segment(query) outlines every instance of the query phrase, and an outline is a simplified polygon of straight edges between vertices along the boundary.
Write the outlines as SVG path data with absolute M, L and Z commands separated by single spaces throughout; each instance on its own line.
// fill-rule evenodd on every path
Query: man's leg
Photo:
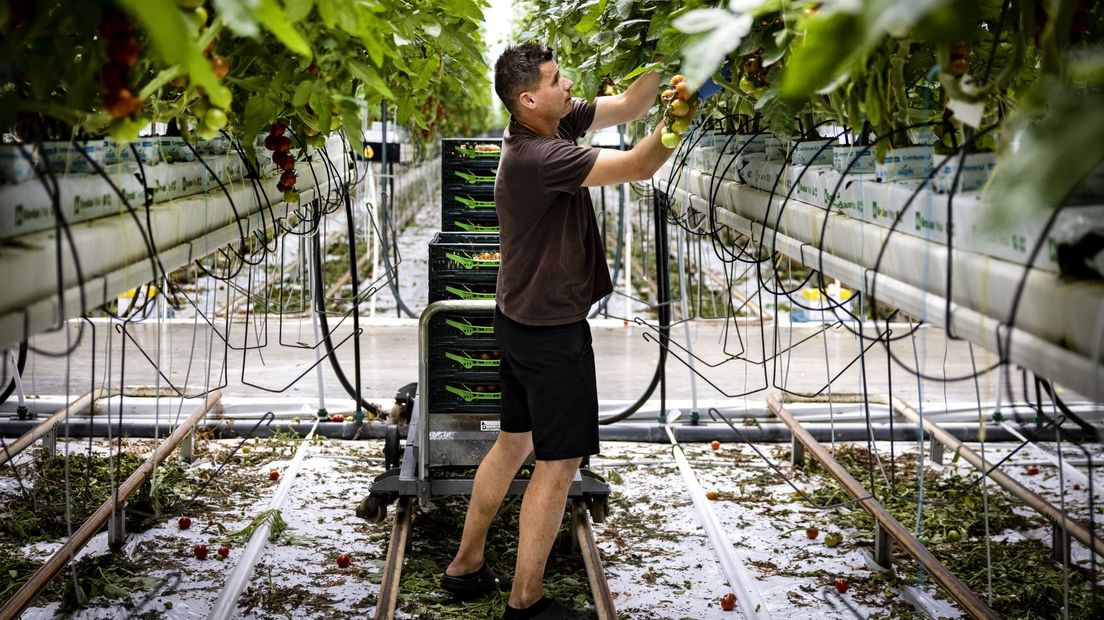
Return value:
M 454 559 L 445 571 L 447 575 L 460 576 L 478 571 L 484 561 L 484 550 L 489 527 L 499 508 L 511 483 L 520 467 L 532 452 L 533 448 L 531 432 L 519 433 L 500 432 L 496 441 L 481 463 L 474 478 L 471 498 L 465 520 L 460 547 Z
M 521 507 L 519 541 L 513 585 L 508 604 L 517 609 L 529 607 L 543 596 L 543 578 L 548 557 L 553 543 L 562 523 L 568 490 L 581 461 L 580 457 L 560 460 L 537 461 L 532 477 L 524 495 Z

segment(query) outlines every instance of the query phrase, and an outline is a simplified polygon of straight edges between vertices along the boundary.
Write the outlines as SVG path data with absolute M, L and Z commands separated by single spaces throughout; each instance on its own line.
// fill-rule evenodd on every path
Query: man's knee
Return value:
M 528 457 L 533 452 L 533 441 L 531 432 L 518 433 L 500 432 L 496 441 L 498 446 L 516 459 L 523 459 Z
M 582 461 L 582 457 L 574 457 L 574 458 L 551 460 L 536 460 L 536 470 L 545 470 L 551 473 L 563 476 L 574 476 L 575 471 L 579 469 Z

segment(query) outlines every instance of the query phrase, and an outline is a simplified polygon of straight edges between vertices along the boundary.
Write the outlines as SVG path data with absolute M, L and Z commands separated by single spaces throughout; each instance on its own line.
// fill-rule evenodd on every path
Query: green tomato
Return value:
M 750 93 L 754 91 L 757 86 L 751 79 L 745 76 L 738 81 L 738 86 L 742 91 L 746 93 Z
M 951 542 L 957 542 L 961 540 L 962 535 L 958 529 L 952 529 L 947 532 L 947 540 Z
M 206 25 L 208 18 L 208 11 L 202 6 L 201 6 L 192 11 L 185 12 L 187 17 L 193 26 L 193 30 L 198 30 Z
M 294 190 L 286 190 L 283 195 L 285 202 L 292 203 L 296 203 L 299 201 L 300 197 L 299 193 Z
M 679 143 L 681 137 L 677 134 L 664 129 L 661 135 L 661 141 L 664 147 L 671 149 L 675 148 Z
M 226 113 L 222 109 L 216 108 L 210 108 L 206 113 L 204 117 L 204 125 L 208 128 L 216 131 L 225 127 L 228 121 Z
M 325 137 L 320 134 L 314 134 L 316 135 L 308 136 L 307 140 L 306 140 L 309 146 L 316 148 L 320 148 L 325 145 Z
M 685 116 L 689 111 L 689 105 L 686 101 L 680 100 L 674 100 L 670 106 L 671 112 L 674 116 L 679 117 Z
M 672 132 L 681 136 L 688 132 L 690 127 L 690 123 L 688 119 L 680 118 L 671 124 L 670 128 Z
M 768 90 L 766 86 L 762 86 L 756 88 L 752 91 L 756 99 L 762 99 Z
M 212 129 L 204 123 L 197 126 L 196 130 L 196 134 L 202 139 L 206 140 L 210 140 L 214 138 L 218 135 L 218 129 Z
M 743 99 L 740 103 L 738 108 L 738 112 L 745 115 L 749 116 L 753 116 L 755 112 L 753 104 L 747 99 Z

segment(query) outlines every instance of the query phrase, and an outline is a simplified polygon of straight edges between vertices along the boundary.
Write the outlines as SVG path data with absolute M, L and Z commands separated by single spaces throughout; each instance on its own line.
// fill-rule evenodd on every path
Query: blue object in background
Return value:
M 714 94 L 721 90 L 721 86 L 716 83 L 710 76 L 698 90 L 697 92 L 700 98 L 703 102 L 709 99 Z
M 713 80 L 710 75 L 697 92 L 702 102 L 706 101 L 713 95 L 722 90 L 722 87 Z M 731 80 L 731 62 L 729 59 L 722 67 L 720 71 L 721 76 L 726 80 Z

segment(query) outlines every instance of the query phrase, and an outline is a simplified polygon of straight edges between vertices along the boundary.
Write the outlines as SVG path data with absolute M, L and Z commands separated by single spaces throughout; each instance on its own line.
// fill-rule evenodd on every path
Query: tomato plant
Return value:
M 998 150 L 999 156 L 992 180 L 985 190 L 994 224 L 1015 220 L 1033 210 L 1056 206 L 1104 160 L 1104 73 L 1099 70 L 1104 31 L 1104 5 L 1080 0 L 936 0 L 920 3 L 905 0 L 820 3 L 801 0 L 699 0 L 677 3 L 654 0 L 572 0 L 529 14 L 521 35 L 548 42 L 557 50 L 561 65 L 577 79 L 581 94 L 593 98 L 600 83 L 604 94 L 615 92 L 654 61 L 684 74 L 691 91 L 710 77 L 724 89 L 701 112 L 727 130 L 757 131 L 762 123 L 783 142 L 800 135 L 812 137 L 822 122 L 850 129 L 854 140 L 864 145 L 875 139 L 878 159 L 893 147 L 931 143 L 941 152 Z M 1022 136 L 1015 150 L 1005 146 L 1014 135 Z M 677 99 L 678 91 L 673 87 L 663 103 Z M 998 127 L 987 135 L 979 130 Z
M 0 124 L 25 140 L 110 135 L 125 143 L 151 122 L 169 123 L 189 140 L 194 136 L 209 138 L 225 127 L 253 154 L 253 136 L 279 118 L 285 118 L 296 136 L 307 137 L 344 128 L 359 152 L 363 122 L 379 119 L 387 100 L 388 116 L 413 130 L 416 139 L 433 140 L 437 134 L 483 131 L 492 118 L 480 29 L 482 0 L 378 0 L 369 7 L 331 0 L 207 2 L 203 0 L 124 0 L 93 2 L 56 0 L 30 3 L 19 11 L 0 12 L 0 49 L 9 67 L 0 90 Z

